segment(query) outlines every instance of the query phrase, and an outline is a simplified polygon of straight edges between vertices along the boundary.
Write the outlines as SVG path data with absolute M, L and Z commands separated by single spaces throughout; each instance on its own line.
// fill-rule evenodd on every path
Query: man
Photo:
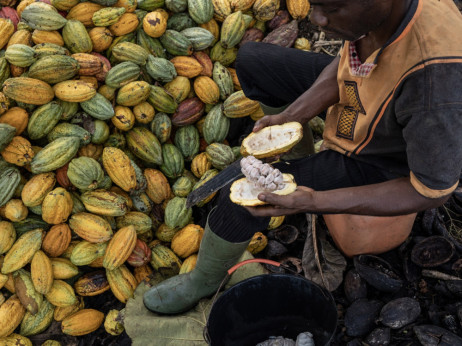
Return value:
M 281 171 L 292 173 L 299 187 L 287 197 L 264 192 L 258 197 L 269 205 L 253 208 L 243 208 L 230 202 L 228 189 L 222 189 L 217 207 L 210 213 L 196 268 L 192 273 L 174 277 L 151 289 L 145 296 L 145 304 L 150 310 L 165 313 L 177 313 L 192 307 L 201 298 L 214 292 L 230 266 L 239 258 L 254 233 L 265 229 L 271 216 L 308 212 L 317 213 L 339 213 L 382 216 L 404 215 L 439 206 L 444 203 L 458 184 L 462 166 L 462 40 L 462 17 L 451 0 L 313 0 L 310 20 L 328 33 L 345 40 L 339 57 L 332 60 L 312 54 L 261 43 L 248 43 L 240 49 L 236 66 L 240 82 L 247 97 L 258 100 L 270 107 L 283 109 L 287 103 L 293 103 L 278 114 L 264 117 L 255 124 L 254 132 L 266 126 L 293 121 L 304 123 L 327 109 L 324 143 L 327 150 L 309 157 L 276 165 Z

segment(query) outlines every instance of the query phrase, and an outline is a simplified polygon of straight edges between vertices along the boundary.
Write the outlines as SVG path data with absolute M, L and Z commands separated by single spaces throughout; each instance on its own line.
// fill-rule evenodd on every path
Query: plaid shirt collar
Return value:
M 362 63 L 357 52 L 355 41 L 353 42 L 349 42 L 349 62 L 351 73 L 353 76 L 358 77 L 367 77 L 376 65 L 372 62 L 368 62 Z

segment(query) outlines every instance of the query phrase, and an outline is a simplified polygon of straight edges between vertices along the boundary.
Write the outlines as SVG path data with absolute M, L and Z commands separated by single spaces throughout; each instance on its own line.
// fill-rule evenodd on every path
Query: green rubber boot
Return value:
M 283 155 L 282 159 L 286 160 L 297 159 L 308 156 L 315 153 L 314 144 L 314 140 L 312 132 L 308 122 L 303 125 L 303 137 L 301 141 L 296 145 L 292 149 L 289 153 Z M 278 114 L 285 110 L 290 104 L 280 107 L 270 107 L 260 102 L 260 105 L 265 115 L 273 115 Z
M 194 307 L 201 298 L 214 294 L 225 277 L 228 269 L 232 267 L 237 262 L 248 246 L 250 240 L 240 243 L 232 243 L 225 240 L 213 233 L 207 223 L 201 244 L 195 269 L 188 273 L 175 276 L 162 282 L 145 293 L 143 298 L 145 306 L 150 310 L 157 313 L 168 314 L 177 314 L 188 310 Z

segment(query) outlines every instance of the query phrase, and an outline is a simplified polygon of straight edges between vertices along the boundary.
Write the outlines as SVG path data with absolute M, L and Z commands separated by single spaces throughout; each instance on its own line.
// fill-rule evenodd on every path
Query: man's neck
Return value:
M 360 59 L 364 62 L 374 51 L 383 47 L 396 31 L 402 22 L 406 14 L 412 0 L 398 0 L 394 2 L 393 10 L 390 15 L 376 30 L 372 31 L 356 42 L 356 44 L 359 54 Z

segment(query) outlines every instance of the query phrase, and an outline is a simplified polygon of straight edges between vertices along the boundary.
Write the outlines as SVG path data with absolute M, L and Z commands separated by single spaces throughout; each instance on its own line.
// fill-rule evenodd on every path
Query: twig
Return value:
M 325 53 L 331 56 L 335 56 L 337 55 L 330 52 L 326 49 L 323 47 L 321 47 L 321 50 Z
M 317 244 L 316 223 L 317 217 L 314 213 L 311 216 L 311 226 L 314 251 L 315 258 L 316 262 L 324 287 L 327 288 L 328 286 L 322 270 L 319 256 L 319 252 Z
M 447 281 L 448 280 L 454 280 L 461 281 L 462 279 L 458 277 L 446 274 L 438 271 L 432 270 L 422 270 L 422 275 L 426 277 L 431 278 L 443 280 Z
M 318 40 L 320 41 L 316 41 L 313 45 L 313 47 L 329 46 L 332 45 L 340 45 L 344 42 L 342 41 L 332 41 Z

